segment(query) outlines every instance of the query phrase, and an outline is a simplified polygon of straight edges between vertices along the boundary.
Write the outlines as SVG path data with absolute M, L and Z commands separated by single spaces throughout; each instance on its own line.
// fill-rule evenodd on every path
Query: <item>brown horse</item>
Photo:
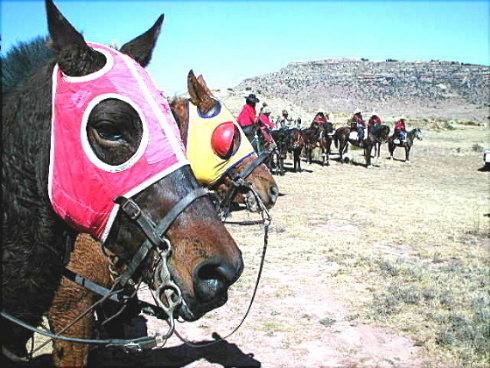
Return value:
M 312 122 L 309 128 L 302 129 L 302 132 L 306 157 L 309 164 L 313 163 L 312 162 L 312 152 L 315 148 L 319 147 L 322 152 L 322 166 L 329 165 L 329 158 L 331 151 L 332 136 L 333 128 L 333 124 L 329 122 L 322 123 L 316 122 Z
M 288 152 L 293 152 L 293 168 L 294 172 L 302 172 L 301 165 L 301 153 L 305 146 L 304 135 L 303 137 L 302 131 L 298 128 L 293 128 L 288 130 L 288 140 L 287 138 Z
M 339 150 L 340 160 L 343 164 L 343 156 L 345 152 L 347 152 L 348 147 L 348 143 L 353 145 L 364 149 L 364 154 L 366 162 L 366 167 L 371 169 L 371 156 L 372 148 L 378 143 L 382 142 L 386 140 L 389 134 L 389 127 L 382 124 L 381 128 L 368 133 L 365 139 L 361 143 L 356 139 L 348 138 L 351 133 L 351 128 L 348 126 L 338 128 L 335 132 L 333 137 L 335 145 Z
M 2 330 L 1 338 L 2 352 L 1 361 L 27 357 L 26 344 L 33 332 L 23 326 L 37 327 L 51 304 L 62 277 L 62 273 L 79 232 L 87 232 L 99 239 L 128 266 L 116 284 L 117 291 L 123 293 L 129 285 L 143 280 L 155 294 L 157 302 L 168 308 L 170 318 L 181 318 L 191 321 L 226 303 L 228 289 L 239 277 L 243 269 L 241 252 L 218 216 L 208 195 L 198 183 L 185 157 L 185 150 L 176 134 L 178 130 L 167 103 L 162 99 L 149 75 L 143 68 L 149 63 L 163 20 L 163 14 L 147 32 L 127 43 L 118 52 L 103 45 L 86 43 L 83 36 L 71 25 L 50 0 L 45 1 L 52 49 L 48 59 L 28 77 L 3 93 L 2 126 L 3 153 L 2 178 Z M 8 70 L 2 59 L 2 71 L 9 75 L 18 64 Z
M 389 137 L 390 128 L 386 125 L 379 124 L 373 126 L 369 128 L 372 133 L 376 132 L 379 130 L 383 129 L 384 131 L 382 135 L 381 134 L 379 138 L 380 140 L 375 144 L 375 148 L 374 157 L 380 158 L 380 154 L 381 144 L 387 142 Z
M 410 151 L 416 137 L 419 141 L 423 139 L 421 130 L 418 128 L 416 128 L 407 133 L 407 137 L 405 142 L 401 142 L 394 134 L 388 138 L 388 146 L 390 154 L 390 159 L 394 159 L 394 152 L 397 147 L 403 147 L 405 150 L 405 162 L 410 165 L 409 157 Z
M 114 265 L 109 258 L 104 255 L 99 244 L 84 234 L 77 238 L 76 246 L 68 268 L 81 276 L 106 288 L 111 288 L 113 281 L 111 277 L 116 277 L 121 270 Z M 100 296 L 80 286 L 64 277 L 48 314 L 48 320 L 53 331 L 60 332 L 72 321 L 100 299 Z M 188 129 L 190 124 L 200 124 L 189 120 L 189 103 L 197 107 L 202 114 L 208 114 L 212 111 L 227 109 L 224 105 L 213 97 L 202 76 L 197 79 L 191 70 L 188 76 L 188 91 L 191 99 L 178 98 L 173 100 L 170 105 L 175 111 L 176 119 L 179 123 L 181 136 L 186 146 L 188 145 L 187 138 Z M 54 340 L 53 347 L 53 359 L 56 367 L 83 367 L 87 364 L 89 345 L 59 340 Z M 272 207 L 276 201 L 278 188 L 272 176 L 263 162 L 254 168 L 246 178 L 259 195 L 262 202 L 268 209 Z M 95 324 L 94 313 L 88 313 L 78 322 L 63 332 L 63 335 L 86 339 L 91 337 Z M 123 323 L 127 325 L 134 316 L 127 312 L 123 318 L 118 318 L 109 324 L 112 337 L 124 338 Z M 221 179 L 208 188 L 224 194 L 234 185 L 228 175 L 224 175 Z M 254 153 L 231 168 L 235 175 L 240 175 L 258 158 Z M 240 194 L 243 201 L 247 194 L 245 190 Z M 249 206 L 249 210 L 255 210 L 253 206 Z M 97 313 L 103 313 L 100 308 Z
M 274 140 L 276 147 L 271 153 L 271 157 L 270 164 L 274 171 L 280 175 L 284 175 L 285 173 L 284 162 L 287 157 L 288 149 L 288 140 L 289 134 L 288 129 L 275 129 L 271 131 L 271 135 Z
M 231 117 L 231 114 L 224 104 L 216 99 L 211 92 L 202 76 L 196 79 L 193 72 L 190 71 L 188 77 L 188 91 L 190 96 L 190 100 L 183 98 L 176 98 L 171 101 L 170 105 L 175 112 L 176 120 L 180 127 L 181 135 L 183 142 L 187 147 L 188 131 L 189 127 L 192 122 L 189 122 L 189 100 L 192 105 L 197 107 L 201 114 L 206 115 L 206 114 L 215 115 L 218 119 L 222 114 Z M 279 192 L 276 182 L 265 164 L 261 163 L 252 170 L 245 179 L 252 184 L 253 189 L 259 196 L 262 203 L 268 209 L 273 207 L 277 199 Z M 251 153 L 229 169 L 227 173 L 221 176 L 219 180 L 214 183 L 210 189 L 218 193 L 221 199 L 225 198 L 230 189 L 234 186 L 232 178 L 243 173 L 252 165 L 257 162 L 258 158 L 257 153 Z M 245 203 L 250 211 L 255 212 L 260 211 L 261 209 L 253 192 L 242 187 L 236 195 L 235 200 L 238 203 Z M 241 130 L 235 119 L 233 119 L 237 127 Z M 204 142 L 203 145 L 209 145 L 209 142 Z M 206 185 L 209 183 L 201 183 Z

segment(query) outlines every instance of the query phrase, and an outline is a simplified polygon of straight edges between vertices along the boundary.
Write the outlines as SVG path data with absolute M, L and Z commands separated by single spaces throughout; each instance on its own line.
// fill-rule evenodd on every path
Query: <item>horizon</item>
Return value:
M 186 92 L 186 80 L 189 70 L 204 75 L 211 89 L 234 88 L 246 79 L 276 72 L 290 64 L 329 59 L 367 59 L 371 62 L 394 60 L 399 62 L 422 61 L 457 62 L 463 64 L 490 66 L 489 1 L 357 1 L 353 2 L 325 1 L 143 1 L 85 1 L 59 0 L 54 3 L 68 20 L 88 41 L 109 44 L 114 42 L 122 44 L 145 32 L 161 14 L 165 14 L 165 20 L 148 70 L 159 87 L 169 95 Z M 37 36 L 48 35 L 43 1 L 2 1 L 2 57 L 19 41 L 27 42 Z

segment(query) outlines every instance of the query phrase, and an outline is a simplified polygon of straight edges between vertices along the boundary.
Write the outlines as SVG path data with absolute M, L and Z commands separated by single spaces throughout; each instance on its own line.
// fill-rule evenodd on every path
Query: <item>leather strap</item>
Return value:
M 208 193 L 204 188 L 200 187 L 191 191 L 174 206 L 165 216 L 156 227 L 149 217 L 144 214 L 136 203 L 130 199 L 120 196 L 115 199 L 115 202 L 121 205 L 122 211 L 128 215 L 132 220 L 136 221 L 147 237 L 147 238 L 136 253 L 126 269 L 117 280 L 122 287 L 126 285 L 136 270 L 143 261 L 154 246 L 159 247 L 163 246 L 167 241 L 164 235 L 179 215 L 194 201 L 200 197 L 208 195 Z

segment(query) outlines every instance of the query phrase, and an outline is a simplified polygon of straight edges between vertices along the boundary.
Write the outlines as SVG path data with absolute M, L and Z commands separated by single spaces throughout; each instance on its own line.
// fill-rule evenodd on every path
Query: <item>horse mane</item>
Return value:
M 187 124 L 189 119 L 187 107 L 187 99 L 185 98 L 175 96 L 168 101 L 175 120 L 178 126 L 181 133 L 181 137 L 183 137 L 184 144 L 186 144 L 187 136 L 187 131 L 188 127 Z
M 20 42 L 11 49 L 6 55 L 1 57 L 2 73 L 2 93 L 3 95 L 9 92 L 15 87 L 20 85 L 30 77 L 34 75 L 36 71 L 54 57 L 54 53 L 48 46 L 48 36 L 38 36 L 30 41 L 24 42 Z

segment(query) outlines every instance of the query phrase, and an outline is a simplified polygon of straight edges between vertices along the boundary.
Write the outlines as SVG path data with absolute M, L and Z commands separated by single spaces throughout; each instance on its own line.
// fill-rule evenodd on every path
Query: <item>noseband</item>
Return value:
M 108 290 L 76 274 L 69 270 L 65 269 L 64 276 L 92 291 L 104 296 L 97 304 L 109 299 L 119 302 L 123 302 L 128 299 L 126 290 L 131 289 L 133 296 L 136 283 L 132 278 L 136 270 L 147 257 L 151 250 L 156 250 L 159 255 L 152 268 L 151 282 L 160 284 L 156 291 L 151 290 L 158 307 L 141 301 L 139 303 L 143 311 L 162 319 L 166 319 L 169 325 L 169 329 L 165 335 L 158 334 L 154 336 L 128 340 L 122 339 L 112 339 L 100 340 L 72 338 L 44 331 L 28 324 L 2 310 L 0 314 L 7 319 L 27 329 L 54 339 L 90 344 L 101 344 L 110 347 L 122 347 L 127 352 L 153 348 L 164 343 L 175 331 L 175 319 L 174 315 L 175 309 L 183 303 L 183 299 L 180 289 L 172 280 L 168 266 L 168 262 L 172 249 L 171 242 L 165 234 L 176 219 L 187 207 L 197 199 L 208 195 L 207 191 L 201 187 L 191 191 L 170 210 L 156 226 L 149 216 L 132 200 L 122 196 L 116 197 L 113 201 L 120 205 L 123 212 L 141 228 L 147 238 L 133 257 L 124 271 L 116 280 L 112 288 Z M 87 312 L 91 311 L 96 305 L 93 305 Z M 166 302 L 162 302 L 163 297 Z
M 255 194 L 256 199 L 260 202 L 260 207 L 265 208 L 260 197 L 253 190 L 251 182 L 246 181 L 246 178 L 260 165 L 269 159 L 271 152 L 263 152 L 248 165 L 242 173 L 238 174 L 232 170 L 228 170 L 226 174 L 230 179 L 232 184 L 228 188 L 224 197 L 221 201 L 217 195 L 213 198 L 216 205 L 218 214 L 223 221 L 231 213 L 231 203 L 240 188 L 245 188 Z
M 156 227 L 153 222 L 139 207 L 133 200 L 120 196 L 115 199 L 116 203 L 120 204 L 122 211 L 141 228 L 147 238 L 133 257 L 128 266 L 120 276 L 116 279 L 115 284 L 123 289 L 128 285 L 135 286 L 135 281 L 131 279 L 135 272 L 148 255 L 151 250 L 156 250 L 158 254 L 158 259 L 154 263 L 150 277 L 153 284 L 159 285 L 155 291 L 151 290 L 154 299 L 158 306 L 166 313 L 170 327 L 168 331 L 163 338 L 168 338 L 173 332 L 175 327 L 174 310 L 183 303 L 182 295 L 180 289 L 172 280 L 168 265 L 168 260 L 171 254 L 172 248 L 171 242 L 165 234 L 176 219 L 190 204 L 200 197 L 207 196 L 208 193 L 202 186 L 191 191 L 174 206 L 164 217 Z M 162 302 L 162 297 L 165 298 L 166 304 Z

